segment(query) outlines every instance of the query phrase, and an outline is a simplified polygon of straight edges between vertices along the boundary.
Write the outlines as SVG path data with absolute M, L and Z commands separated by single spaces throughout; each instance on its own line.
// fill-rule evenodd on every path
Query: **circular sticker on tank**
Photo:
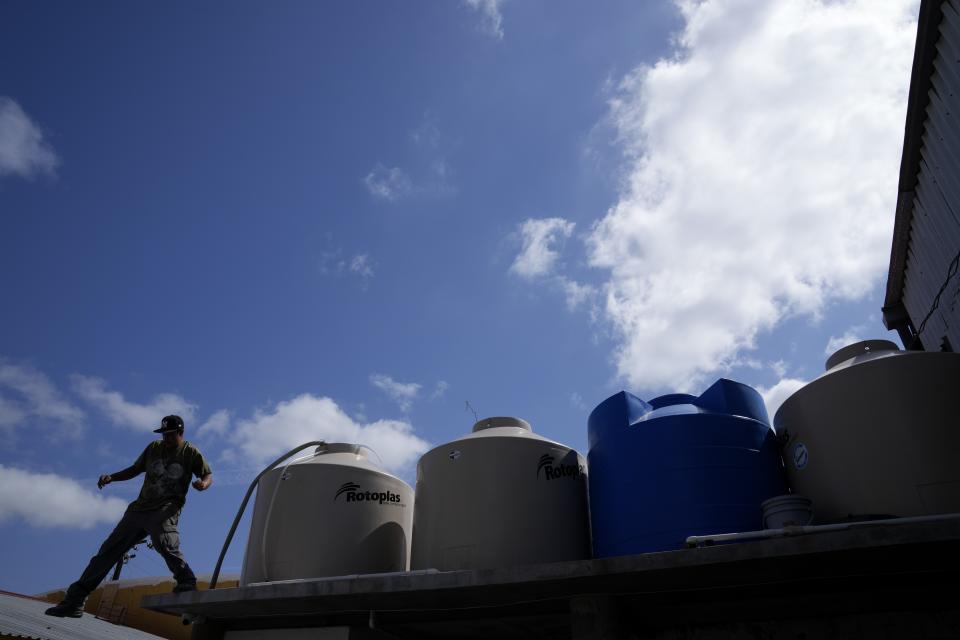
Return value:
M 807 466 L 809 459 L 809 453 L 807 447 L 802 443 L 798 442 L 793 449 L 792 456 L 794 465 L 796 469 L 801 470 Z

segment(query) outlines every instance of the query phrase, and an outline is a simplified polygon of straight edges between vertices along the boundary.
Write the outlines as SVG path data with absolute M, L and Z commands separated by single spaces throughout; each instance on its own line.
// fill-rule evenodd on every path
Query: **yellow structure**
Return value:
M 191 626 L 183 624 L 179 617 L 147 610 L 140 607 L 141 599 L 147 595 L 170 593 L 175 583 L 171 577 L 153 577 L 105 582 L 88 597 L 84 608 L 86 613 L 116 624 L 134 628 L 172 640 L 189 640 L 191 633 Z M 65 588 L 40 594 L 36 596 L 54 603 L 60 602 L 65 594 Z M 218 582 L 218 588 L 232 588 L 238 586 L 239 576 L 221 576 Z M 198 588 L 203 591 L 209 588 L 209 576 L 198 577 Z

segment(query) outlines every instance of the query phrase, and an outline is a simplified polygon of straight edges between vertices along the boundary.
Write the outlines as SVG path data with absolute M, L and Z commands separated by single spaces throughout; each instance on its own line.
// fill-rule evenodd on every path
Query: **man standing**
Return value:
M 154 547 L 164 558 L 176 581 L 173 593 L 196 590 L 196 578 L 179 549 L 178 519 L 189 488 L 191 476 L 197 476 L 192 486 L 199 491 L 205 491 L 212 483 L 211 469 L 199 450 L 183 438 L 184 422 L 178 415 L 165 416 L 156 432 L 162 434 L 162 440 L 150 443 L 131 466 L 116 473 L 99 476 L 98 485 L 100 489 L 111 482 L 129 480 L 145 472 L 144 484 L 137 499 L 129 505 L 123 517 L 88 564 L 81 577 L 68 588 L 64 600 L 59 604 L 46 610 L 46 614 L 59 617 L 81 617 L 85 599 L 102 581 L 110 570 L 129 549 L 149 534 Z

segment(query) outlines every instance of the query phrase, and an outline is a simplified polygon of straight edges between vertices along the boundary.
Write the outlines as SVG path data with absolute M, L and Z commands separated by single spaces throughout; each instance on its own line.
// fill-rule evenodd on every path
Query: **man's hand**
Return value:
M 106 485 L 111 483 L 113 479 L 110 474 L 104 474 L 99 477 L 97 485 L 98 485 L 98 489 L 102 489 Z
M 209 476 L 205 476 L 204 478 L 195 480 L 191 485 L 198 491 L 204 491 L 209 487 L 212 482 L 212 478 Z

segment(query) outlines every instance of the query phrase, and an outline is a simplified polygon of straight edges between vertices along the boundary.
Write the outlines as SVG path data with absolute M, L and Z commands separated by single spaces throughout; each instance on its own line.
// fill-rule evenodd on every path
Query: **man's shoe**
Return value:
M 194 591 L 198 590 L 195 583 L 178 583 L 172 588 L 172 593 L 181 593 Z
M 46 615 L 57 617 L 81 618 L 83 614 L 83 607 L 64 601 L 44 611 Z

